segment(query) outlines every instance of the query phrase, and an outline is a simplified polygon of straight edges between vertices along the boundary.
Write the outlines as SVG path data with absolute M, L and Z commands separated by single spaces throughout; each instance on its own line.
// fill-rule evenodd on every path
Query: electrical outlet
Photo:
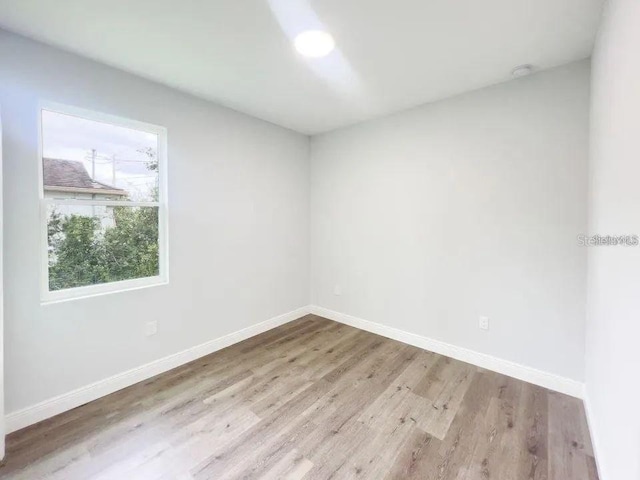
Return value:
M 483 330 L 489 330 L 489 318 L 484 316 L 480 316 L 479 319 L 479 328 Z
M 334 295 L 339 296 L 343 295 L 342 294 L 342 290 L 340 285 L 336 284 L 334 287 Z
M 145 328 L 145 335 L 148 336 L 152 336 L 156 334 L 157 334 L 157 321 L 150 321 L 146 323 Z

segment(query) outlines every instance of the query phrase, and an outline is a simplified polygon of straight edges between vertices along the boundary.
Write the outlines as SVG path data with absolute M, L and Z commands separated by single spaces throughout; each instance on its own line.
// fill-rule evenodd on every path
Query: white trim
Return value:
M 464 348 L 337 312 L 321 307 L 312 305 L 299 308 L 291 312 L 281 315 L 213 340 L 102 380 L 9 414 L 5 416 L 6 433 L 10 433 L 124 388 L 269 330 L 297 319 L 310 313 L 342 323 L 478 366 L 556 391 L 579 398 L 585 398 L 585 407 L 595 453 L 599 451 L 588 397 L 584 396 L 584 385 L 580 382 Z M 601 462 L 598 462 L 599 471 L 602 476 Z
M 279 326 L 300 318 L 309 313 L 309 307 L 305 306 L 292 311 L 199 345 L 190 348 L 105 379 L 44 401 L 32 406 L 11 413 L 5 416 L 7 433 L 10 433 L 107 395 L 182 365 Z
M 146 277 L 86 286 L 59 290 L 49 292 L 41 297 L 41 305 L 45 306 L 73 300 L 78 300 L 116 293 L 142 289 L 152 287 L 167 285 L 168 281 L 159 275 L 152 277 Z
M 310 313 L 320 316 L 389 338 L 462 361 L 518 379 L 578 398 L 583 398 L 583 383 L 482 353 L 440 341 L 341 313 L 313 305 L 310 308 Z
M 592 447 L 600 480 L 609 480 L 609 477 L 605 475 L 606 471 L 604 467 L 600 453 L 602 452 L 599 442 L 599 438 L 596 432 L 596 424 L 594 419 L 592 406 L 586 385 L 583 392 L 583 399 L 587 423 L 591 440 Z
M 132 207 L 160 208 L 160 202 L 139 202 L 133 201 L 111 200 L 78 199 L 66 199 L 46 198 L 41 200 L 44 205 L 64 205 L 87 206 L 110 206 L 117 207 L 115 206 Z
M 4 340 L 4 295 L 3 290 L 4 286 L 3 281 L 3 214 L 3 174 L 2 176 L 3 169 L 2 122 L 2 116 L 0 111 L 0 460 L 4 459 L 5 455 L 5 436 L 4 405 L 4 354 L 3 350 Z
M 129 194 L 124 190 L 101 188 L 75 187 L 54 186 L 50 185 L 44 186 L 44 191 L 49 192 L 79 193 L 97 195 L 110 195 L 122 197 L 125 197 Z
M 40 300 L 43 305 L 109 293 L 114 293 L 165 284 L 169 283 L 168 222 L 168 162 L 167 129 L 164 127 L 126 118 L 68 105 L 45 101 L 40 101 L 38 105 L 38 162 L 41 237 L 40 256 Z M 44 198 L 43 143 L 43 111 L 53 112 L 77 117 L 93 121 L 150 133 L 157 136 L 157 148 L 159 195 L 159 202 L 132 202 L 113 200 L 71 199 L 56 200 Z M 158 276 L 126 280 L 53 291 L 49 291 L 49 264 L 48 245 L 47 206 L 53 204 L 98 206 L 158 207 L 158 230 L 159 272 Z
M 39 101 L 39 111 L 45 110 L 51 112 L 73 116 L 98 122 L 142 131 L 160 136 L 166 133 L 166 128 L 157 125 L 102 112 L 61 103 L 44 100 Z

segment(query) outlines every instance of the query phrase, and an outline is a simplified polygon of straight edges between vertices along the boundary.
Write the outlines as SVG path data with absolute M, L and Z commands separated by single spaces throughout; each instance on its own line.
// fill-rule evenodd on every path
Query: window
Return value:
M 41 134 L 40 176 L 41 184 L 42 260 L 42 300 L 46 302 L 167 283 L 166 162 L 166 130 L 161 127 L 66 106 L 46 105 L 40 110 Z

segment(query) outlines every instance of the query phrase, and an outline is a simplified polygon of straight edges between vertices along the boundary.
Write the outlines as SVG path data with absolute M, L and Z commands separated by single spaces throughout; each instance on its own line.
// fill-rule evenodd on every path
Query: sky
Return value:
M 86 119 L 79 117 L 43 110 L 42 115 L 43 157 L 79 161 L 83 163 L 88 173 L 92 175 L 92 150 L 96 149 L 95 174 L 94 180 L 129 191 L 129 200 L 142 201 L 152 200 L 150 193 L 157 180 L 157 173 L 147 169 L 148 156 L 142 152 L 151 149 L 157 153 L 158 137 L 154 134 Z M 115 175 L 113 168 L 115 162 Z

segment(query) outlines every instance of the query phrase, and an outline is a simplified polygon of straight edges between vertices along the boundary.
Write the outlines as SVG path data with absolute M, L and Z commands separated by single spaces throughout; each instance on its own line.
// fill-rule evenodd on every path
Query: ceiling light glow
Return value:
M 315 30 L 313 31 L 307 31 L 300 34 L 294 39 L 294 44 L 297 51 L 304 56 L 312 58 L 317 58 L 327 56 L 335 47 L 335 42 L 333 38 L 329 33 L 323 31 Z

